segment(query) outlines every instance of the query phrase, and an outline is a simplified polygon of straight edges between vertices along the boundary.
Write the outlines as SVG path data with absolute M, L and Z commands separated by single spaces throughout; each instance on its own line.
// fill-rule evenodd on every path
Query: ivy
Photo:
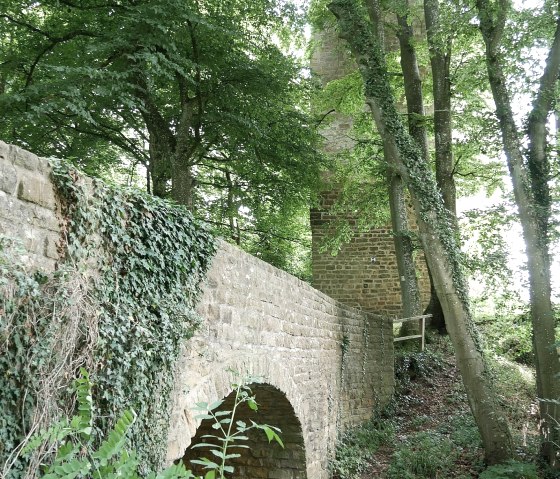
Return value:
M 173 370 L 182 342 L 191 336 L 200 321 L 194 309 L 201 284 L 215 250 L 215 244 L 209 231 L 184 208 L 134 190 L 111 186 L 96 180 L 91 193 L 73 169 L 63 162 L 53 163 L 53 177 L 59 193 L 64 202 L 68 221 L 68 252 L 93 267 L 100 273 L 93 286 L 99 305 L 99 339 L 96 350 L 96 369 L 91 375 L 95 384 L 94 397 L 99 419 L 95 427 L 103 431 L 110 430 L 114 419 L 132 406 L 139 418 L 130 434 L 131 445 L 137 450 L 143 474 L 160 466 L 164 456 L 169 418 L 168 405 L 173 383 Z
M 142 476 L 160 468 L 164 458 L 169 420 L 169 400 L 174 378 L 174 366 L 182 343 L 192 335 L 200 321 L 194 309 L 203 279 L 215 250 L 215 243 L 209 231 L 185 209 L 135 190 L 109 185 L 97 180 L 88 180 L 66 163 L 57 160 L 52 163 L 52 177 L 62 205 L 63 233 L 66 243 L 66 255 L 57 272 L 49 277 L 29 274 L 21 264 L 20 256 L 7 241 L 0 241 L 0 385 L 2 392 L 0 399 L 0 475 L 12 479 L 20 478 L 33 464 L 19 454 L 32 430 L 73 414 L 75 405 L 67 391 L 83 365 L 90 373 L 93 384 L 92 403 L 96 412 L 92 433 L 94 443 L 114 428 L 116 419 L 132 407 L 139 417 L 129 432 L 130 445 L 138 452 L 139 470 Z

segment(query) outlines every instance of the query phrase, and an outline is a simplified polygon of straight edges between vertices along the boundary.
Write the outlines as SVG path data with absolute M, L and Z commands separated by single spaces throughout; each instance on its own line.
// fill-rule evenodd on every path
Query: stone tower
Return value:
M 340 193 L 335 190 L 322 192 L 320 207 L 311 211 L 313 284 L 317 289 L 346 304 L 379 314 L 400 317 L 402 313 L 400 286 L 391 225 L 363 233 L 356 233 L 349 243 L 343 245 L 338 255 L 333 256 L 328 252 L 321 252 L 321 246 L 326 234 L 328 224 L 337 218 L 329 211 Z M 313 35 L 316 46 L 311 58 L 311 69 L 324 85 L 332 80 L 340 78 L 356 68 L 343 41 L 339 39 L 333 30 L 324 30 Z M 321 133 L 325 139 L 324 151 L 329 154 L 340 154 L 354 146 L 350 134 L 352 127 L 351 119 L 338 112 L 332 112 L 331 120 Z M 423 305 L 427 305 L 429 298 L 429 280 L 423 258 L 418 260 L 419 282 Z

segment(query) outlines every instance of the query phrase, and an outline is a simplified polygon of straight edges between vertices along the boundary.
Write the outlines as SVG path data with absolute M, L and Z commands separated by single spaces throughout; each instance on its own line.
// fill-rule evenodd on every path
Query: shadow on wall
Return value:
M 240 454 L 240 457 L 228 460 L 228 464 L 234 467 L 234 473 L 229 477 L 237 479 L 307 479 L 305 451 L 301 425 L 290 402 L 280 390 L 270 385 L 252 383 L 250 387 L 258 402 L 258 411 L 252 411 L 245 402 L 237 409 L 234 421 L 243 421 L 250 425 L 251 419 L 259 424 L 267 424 L 281 429 L 280 436 L 284 445 L 284 449 L 274 441 L 269 442 L 263 430 L 253 430 L 248 433 L 249 441 L 241 442 L 250 448 L 230 448 L 228 454 Z M 218 444 L 218 439 L 203 437 L 207 435 L 217 435 L 217 431 L 212 427 L 214 421 L 206 418 L 201 423 L 182 459 L 186 467 L 196 474 L 204 475 L 205 471 L 201 467 L 191 463 L 191 460 L 206 457 L 219 463 L 218 458 L 211 453 L 207 447 L 193 447 L 201 443 Z M 222 405 L 215 411 L 231 411 L 235 400 L 235 391 L 227 396 Z

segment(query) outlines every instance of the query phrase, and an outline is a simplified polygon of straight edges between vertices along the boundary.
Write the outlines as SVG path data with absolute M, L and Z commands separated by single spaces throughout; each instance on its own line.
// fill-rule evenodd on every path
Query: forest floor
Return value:
M 478 432 L 471 415 L 460 376 L 447 338 L 438 337 L 431 341 L 424 353 L 398 353 L 395 367 L 397 383 L 395 401 L 370 424 L 347 435 L 337 456 L 338 478 L 345 479 L 466 479 L 477 478 L 484 469 L 483 450 Z M 520 461 L 531 463 L 535 457 L 538 438 L 536 408 L 534 401 L 534 378 L 530 368 L 495 357 L 490 359 L 496 377 L 497 389 L 511 424 Z M 538 477 L 513 474 L 502 477 Z

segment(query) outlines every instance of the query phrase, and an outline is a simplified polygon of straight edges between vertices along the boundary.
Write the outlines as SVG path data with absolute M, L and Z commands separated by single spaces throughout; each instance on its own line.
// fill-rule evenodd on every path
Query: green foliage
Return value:
M 68 252 L 71 258 L 94 263 L 100 274 L 93 287 L 99 302 L 99 338 L 95 353 L 98 366 L 92 373 L 95 383 L 94 400 L 99 411 L 96 428 L 106 430 L 112 426 L 111 418 L 118 417 L 126 408 L 133 407 L 140 419 L 131 430 L 130 437 L 142 467 L 153 469 L 159 467 L 164 451 L 168 419 L 167 402 L 172 387 L 173 365 L 183 340 L 191 335 L 198 322 L 194 307 L 199 288 L 215 248 L 211 235 L 185 209 L 133 190 L 124 190 L 96 182 L 93 196 L 86 195 L 75 171 L 61 162 L 54 165 L 53 178 L 60 194 L 66 203 L 66 213 L 69 219 Z
M 488 468 L 480 474 L 479 479 L 539 479 L 535 465 L 516 461 L 510 461 L 505 464 L 494 465 Z
M 431 432 L 421 432 L 408 438 L 399 448 L 395 453 L 391 464 L 387 472 L 387 479 L 431 479 L 435 477 L 446 477 L 453 469 L 456 453 L 452 441 L 446 436 Z
M 406 351 L 395 355 L 395 377 L 397 384 L 397 393 L 401 390 L 406 390 L 409 386 L 411 380 L 422 378 L 429 379 L 435 371 L 441 371 L 444 367 L 443 359 L 441 355 L 430 351 L 418 352 Z
M 85 423 L 67 425 L 83 435 L 92 435 L 94 441 L 115 427 L 115 420 L 132 406 L 140 420 L 133 423 L 128 434 L 136 451 L 141 475 L 158 468 L 163 458 L 168 424 L 168 401 L 173 379 L 173 366 L 182 342 L 191 336 L 199 321 L 194 308 L 200 285 L 215 249 L 213 237 L 188 211 L 137 191 L 108 186 L 99 181 L 95 182 L 95 191 L 85 192 L 83 177 L 64 163 L 55 163 L 53 167 L 53 178 L 64 207 L 65 237 L 68 241 L 65 261 L 52 277 L 29 274 L 21 264 L 21 256 L 3 241 L 0 248 L 1 327 L 0 384 L 3 393 L 0 397 L 0 458 L 5 478 L 18 478 L 27 467 L 36 467 L 20 457 L 20 448 L 31 429 L 56 421 L 73 407 L 63 393 L 81 365 L 87 365 L 95 385 L 91 397 L 78 386 L 78 398 L 82 406 L 90 400 L 97 412 L 95 420 L 82 414 Z M 64 435 L 66 430 L 54 428 L 50 434 L 54 438 Z
M 71 268 L 61 266 L 57 272 L 51 276 L 31 272 L 22 264 L 27 252 L 14 241 L 0 236 L 0 389 L 2 393 L 0 397 L 0 474 L 7 478 L 18 477 L 27 466 L 26 460 L 20 460 L 19 453 L 24 439 L 31 429 L 45 426 L 70 408 L 72 404 L 64 403 L 61 399 L 79 364 L 89 363 L 96 329 L 91 298 L 84 287 L 84 278 Z M 50 429 L 50 435 L 54 438 L 65 435 L 65 429 L 60 427 Z M 83 423 L 82 428 L 87 433 L 87 425 Z
M 94 416 L 94 412 L 91 398 L 92 386 L 87 372 L 81 368 L 81 375 L 75 382 L 77 401 L 77 414 L 69 421 L 64 419 L 51 426 L 48 430 L 39 432 L 32 437 L 22 453 L 27 454 L 38 449 L 40 445 L 46 444 L 48 449 L 54 449 L 55 453 L 49 464 L 45 466 L 40 477 L 44 479 L 69 479 L 90 477 L 94 479 L 109 479 L 117 477 L 124 479 L 141 479 L 137 471 L 139 463 L 134 452 L 129 452 L 125 447 L 128 441 L 128 435 L 136 419 L 136 415 L 133 410 L 125 410 L 96 450 L 92 449 L 91 426 Z M 150 473 L 147 479 L 167 479 L 190 478 L 194 479 L 194 475 L 181 464 L 171 466 L 158 474 Z M 52 431 L 60 431 L 55 436 Z
M 514 270 L 510 263 L 512 229 L 516 223 L 513 206 L 507 202 L 498 205 L 482 209 L 474 209 L 467 211 L 461 221 L 461 232 L 465 259 L 464 264 L 469 275 L 476 285 L 471 291 L 478 307 L 485 314 L 499 315 L 510 314 L 521 306 L 521 301 L 518 289 L 512 280 L 520 272 Z
M 208 434 L 203 436 L 204 442 L 197 443 L 192 447 L 207 449 L 216 459 L 212 460 L 207 457 L 191 460 L 192 463 L 202 466 L 207 472 L 206 477 L 210 479 L 224 479 L 227 474 L 235 472 L 233 466 L 227 464 L 228 460 L 240 457 L 240 453 L 230 453 L 231 448 L 249 448 L 244 442 L 249 441 L 248 433 L 252 430 L 262 430 L 269 442 L 274 441 L 283 448 L 283 443 L 279 435 L 281 429 L 265 424 L 259 424 L 252 421 L 250 425 L 243 421 L 235 419 L 238 408 L 245 404 L 250 410 L 256 412 L 259 407 L 249 385 L 260 380 L 250 376 L 241 378 L 238 373 L 233 373 L 237 376 L 238 382 L 233 384 L 234 392 L 234 399 L 231 411 L 219 409 L 224 401 L 219 400 L 210 404 L 204 402 L 198 403 L 194 409 L 200 413 L 194 418 L 213 421 L 212 429 L 217 430 L 216 434 Z
M 498 314 L 494 316 L 480 316 L 477 321 L 484 333 L 484 339 L 486 344 L 489 349 L 511 361 L 527 365 L 534 365 L 534 360 L 532 340 L 532 327 L 528 311 L 521 313 L 513 313 L 508 315 L 502 314 Z
M 334 477 L 341 479 L 352 479 L 359 473 L 365 470 L 371 458 L 381 446 L 391 444 L 393 440 L 395 432 L 395 428 L 392 422 L 382 417 L 378 417 L 371 420 L 360 426 L 351 429 L 344 433 L 341 439 L 338 441 L 334 459 L 329 463 Z
M 302 17 L 292 2 L 229 0 L 145 0 L 124 3 L 66 2 L 62 8 L 57 0 L 49 0 L 30 4 L 24 0 L 7 0 L 0 9 L 0 108 L 3 112 L 0 135 L 6 141 L 24 146 L 40 155 L 67 159 L 94 175 L 115 171 L 135 175 L 138 165 L 149 171 L 143 178 L 155 195 L 172 197 L 183 204 L 191 204 L 196 216 L 212 224 L 218 233 L 254 251 L 264 237 L 272 246 L 262 245 L 263 256 L 296 269 L 290 260 L 300 241 L 307 242 L 300 228 L 291 228 L 285 217 L 300 218 L 318 179 L 322 159 L 316 148 L 317 136 L 306 110 L 312 89 L 302 66 L 295 57 L 284 53 L 277 43 L 297 44 L 301 40 Z M 193 181 L 180 182 L 191 175 Z

